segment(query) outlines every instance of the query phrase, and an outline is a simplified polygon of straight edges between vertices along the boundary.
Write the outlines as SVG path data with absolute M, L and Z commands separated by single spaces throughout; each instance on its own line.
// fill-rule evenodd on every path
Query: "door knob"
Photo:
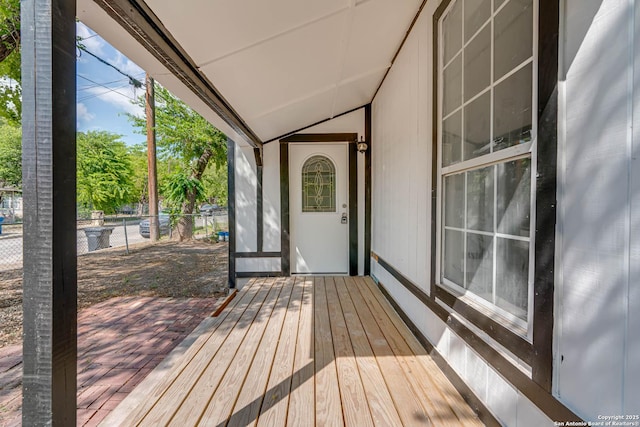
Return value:
M 348 222 L 348 220 L 347 213 L 342 213 L 341 219 L 341 223 L 343 224 L 347 224 Z

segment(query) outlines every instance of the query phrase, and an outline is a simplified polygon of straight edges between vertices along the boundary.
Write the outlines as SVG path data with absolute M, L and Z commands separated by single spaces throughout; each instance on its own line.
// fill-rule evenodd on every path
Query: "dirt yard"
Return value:
M 183 242 L 165 241 L 154 245 L 146 244 L 131 248 L 128 256 L 123 249 L 111 249 L 85 255 L 78 257 L 78 310 L 114 297 L 127 296 L 150 296 L 180 298 L 203 297 L 219 297 L 226 294 L 228 262 L 227 255 L 227 243 L 210 243 L 202 241 Z M 22 332 L 22 269 L 0 272 L 0 347 L 20 343 Z

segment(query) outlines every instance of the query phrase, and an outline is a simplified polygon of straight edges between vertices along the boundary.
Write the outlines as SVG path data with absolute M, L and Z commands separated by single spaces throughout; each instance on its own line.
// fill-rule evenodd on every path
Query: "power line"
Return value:
M 129 79 L 129 83 L 135 87 L 135 88 L 139 88 L 143 87 L 143 83 L 129 74 L 122 71 L 117 67 L 93 53 L 89 51 L 86 47 L 79 43 L 77 46 L 81 51 L 85 52 L 99 61 L 108 66 L 112 68 L 121 74 Z
M 104 88 L 108 91 L 99 94 L 95 94 L 89 95 L 78 100 L 78 103 L 88 99 L 95 97 L 104 95 L 107 93 L 112 92 L 116 93 L 133 101 L 137 100 L 136 99 L 126 94 L 120 92 L 119 93 L 117 89 L 128 87 L 128 85 L 123 86 L 118 88 L 111 88 L 86 77 L 81 75 L 77 76 L 81 78 Z

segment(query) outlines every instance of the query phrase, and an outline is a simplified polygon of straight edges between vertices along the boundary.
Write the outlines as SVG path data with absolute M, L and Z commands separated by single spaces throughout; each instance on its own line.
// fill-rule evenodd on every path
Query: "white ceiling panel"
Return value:
M 392 1 L 386 0 L 370 0 L 361 3 L 356 7 L 352 33 L 349 42 L 343 73 L 343 79 L 368 71 L 379 68 L 384 65 L 390 63 L 404 37 L 409 26 L 421 4 L 421 0 Z
M 146 2 L 163 25 L 146 25 L 150 41 L 167 39 L 156 31 L 164 26 L 169 34 L 196 64 L 200 73 L 209 80 L 226 101 L 239 117 L 227 121 L 249 127 L 249 133 L 257 133 L 257 139 L 268 140 L 371 102 L 374 95 L 423 0 L 190 0 L 183 2 L 172 0 L 135 0 Z M 133 41 L 126 31 L 102 12 L 96 13 L 94 0 L 78 0 L 79 16 L 133 60 L 150 71 L 171 90 L 201 112 L 207 106 L 196 95 L 190 96 L 187 81 L 162 76 L 168 69 L 158 64 L 173 66 L 160 55 L 156 61 L 135 42 L 135 47 L 126 46 Z M 120 21 L 126 27 L 137 19 L 146 19 L 133 9 L 117 12 L 125 14 Z M 208 118 L 213 114 L 212 110 L 202 114 Z M 127 14 L 136 18 L 127 22 Z M 228 133 L 230 125 L 222 126 Z
M 178 42 L 184 47 L 188 47 L 188 53 L 197 65 L 202 65 L 251 46 L 265 40 L 323 18 L 349 7 L 349 0 L 201 0 L 178 1 L 172 0 L 147 0 L 146 2 L 152 9 Z
M 336 90 L 336 95 L 334 104 L 332 108 L 334 116 L 357 107 L 365 105 L 371 101 L 372 93 L 374 93 L 385 75 L 386 70 L 382 70 L 375 73 L 370 74 L 356 80 L 350 81 L 340 85 Z
M 341 35 L 345 25 L 346 13 L 342 13 L 247 49 L 201 68 L 208 78 L 231 103 L 239 113 L 249 121 L 253 118 L 327 90 L 336 84 L 339 78 L 340 65 L 335 53 L 341 48 Z
M 328 91 L 318 96 L 296 103 L 258 118 L 251 120 L 252 129 L 266 141 L 325 119 L 330 116 L 334 98 L 333 91 Z

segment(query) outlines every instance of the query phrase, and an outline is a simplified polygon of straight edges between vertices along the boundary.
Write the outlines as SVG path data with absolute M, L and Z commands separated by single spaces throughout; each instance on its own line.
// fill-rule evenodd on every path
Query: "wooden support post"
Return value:
M 150 240 L 155 241 L 159 240 L 160 233 L 159 232 L 157 174 L 156 163 L 156 144 L 155 121 L 155 103 L 154 80 L 147 72 L 146 77 L 146 86 L 145 105 L 147 128 L 147 146 L 148 168 L 148 182 L 149 204 L 150 226 Z
M 24 332 L 23 349 L 23 394 L 22 423 L 26 426 L 55 425 L 76 425 L 77 300 L 76 195 L 76 83 L 75 70 L 76 0 L 23 0 L 21 4 L 23 131 L 24 262 L 23 285 Z

